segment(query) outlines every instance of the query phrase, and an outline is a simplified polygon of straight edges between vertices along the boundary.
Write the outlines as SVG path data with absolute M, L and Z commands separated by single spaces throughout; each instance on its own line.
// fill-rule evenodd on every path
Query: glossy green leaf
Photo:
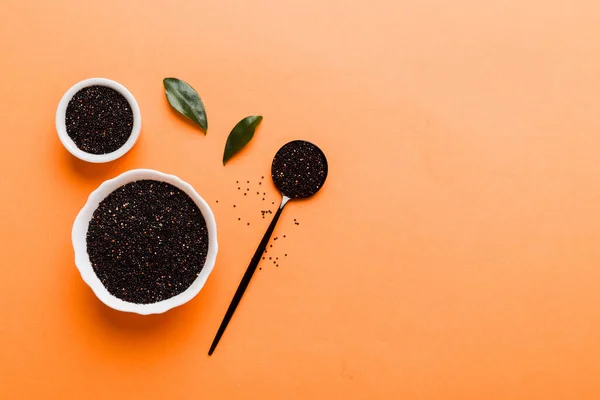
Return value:
M 248 116 L 237 123 L 229 135 L 225 147 L 223 158 L 223 166 L 235 154 L 238 152 L 253 138 L 256 128 L 262 120 L 263 116 Z
M 172 107 L 179 112 L 196 123 L 203 129 L 205 134 L 208 127 L 206 114 L 204 106 L 198 93 L 186 82 L 176 78 L 165 78 L 163 82 L 167 99 Z

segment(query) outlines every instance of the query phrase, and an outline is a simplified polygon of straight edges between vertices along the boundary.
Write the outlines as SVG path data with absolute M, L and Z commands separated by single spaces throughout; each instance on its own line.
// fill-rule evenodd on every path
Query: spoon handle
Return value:
M 228 324 L 236 309 L 254 273 L 261 259 L 261 257 L 267 245 L 285 205 L 289 199 L 284 197 L 280 206 L 274 216 L 273 219 L 263 237 L 239 285 L 216 334 L 208 353 L 209 357 L 213 353 Z

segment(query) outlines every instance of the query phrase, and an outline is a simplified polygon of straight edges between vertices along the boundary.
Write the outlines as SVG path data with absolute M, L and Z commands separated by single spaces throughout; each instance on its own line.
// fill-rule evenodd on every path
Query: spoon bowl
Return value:
M 296 198 L 303 198 L 312 196 L 321 189 L 327 177 L 328 169 L 327 159 L 321 149 L 309 142 L 301 140 L 295 140 L 281 147 L 274 157 L 271 170 L 274 183 L 282 195 L 291 199 Z

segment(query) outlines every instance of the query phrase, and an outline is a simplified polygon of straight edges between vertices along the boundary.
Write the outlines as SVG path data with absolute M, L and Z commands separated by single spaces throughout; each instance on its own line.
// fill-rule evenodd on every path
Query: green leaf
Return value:
M 263 116 L 248 116 L 237 123 L 229 135 L 225 147 L 223 158 L 223 166 L 235 154 L 241 150 L 252 138 L 255 132 L 256 128 L 262 120 Z
M 167 99 L 172 107 L 179 112 L 196 123 L 203 129 L 205 134 L 206 134 L 208 126 L 206 114 L 204 106 L 197 92 L 188 83 L 176 78 L 164 78 L 163 82 Z

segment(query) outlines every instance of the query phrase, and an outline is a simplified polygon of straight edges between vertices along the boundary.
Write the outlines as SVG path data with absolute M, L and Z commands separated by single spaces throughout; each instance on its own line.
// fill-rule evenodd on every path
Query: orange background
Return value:
M 75 1 L 31 2 L 4 0 L 0 28 L 0 111 L 2 126 L 0 196 L 2 258 L 0 273 L 0 393 L 7 398 L 479 399 L 597 399 L 600 395 L 600 189 L 599 134 L 600 7 L 597 1 L 519 0 L 325 1 Z M 192 184 L 213 208 L 219 228 L 220 251 L 216 266 L 203 291 L 190 303 L 163 315 L 147 317 L 118 313 L 101 304 L 81 279 L 74 265 L 70 236 L 72 222 L 91 191 L 103 181 L 138 166 L 175 174 Z M 271 158 L 282 144 L 297 137 L 316 142 L 328 156 L 331 171 L 323 190 L 311 200 L 288 204 L 276 233 L 288 236 L 273 247 L 273 254 L 289 253 L 279 267 L 262 263 L 213 357 L 206 352 L 245 268 L 269 221 L 259 217 L 264 205 L 257 195 L 242 197 L 234 183 L 269 175 Z M 139 102 L 143 118 L 141 140 L 126 157 L 106 165 L 90 165 L 72 158 L 58 141 L 54 126 L 55 109 L 63 93 L 78 80 L 99 76 L 114 79 L 128 87 Z M 168 75 L 185 79 L 199 91 L 207 108 L 209 129 L 207 137 L 172 111 L 166 102 L 161 80 Z M 264 114 L 264 121 L 250 145 L 224 168 L 220 163 L 226 136 L 237 121 L 249 114 Z M 279 201 L 269 179 L 267 199 Z

